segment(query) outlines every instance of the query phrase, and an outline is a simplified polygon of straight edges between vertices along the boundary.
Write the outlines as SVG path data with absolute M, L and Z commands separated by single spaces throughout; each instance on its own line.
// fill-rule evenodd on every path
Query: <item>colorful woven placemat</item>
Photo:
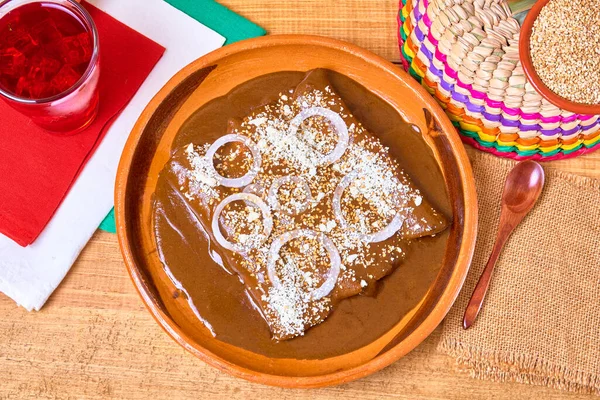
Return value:
M 574 157 L 600 148 L 600 121 L 598 115 L 581 115 L 562 110 L 543 99 L 527 80 L 519 60 L 518 45 L 520 25 L 512 16 L 505 0 L 401 0 L 398 18 L 399 27 L 398 38 L 405 69 L 437 99 L 461 134 L 463 141 L 479 149 L 504 157 L 547 161 Z

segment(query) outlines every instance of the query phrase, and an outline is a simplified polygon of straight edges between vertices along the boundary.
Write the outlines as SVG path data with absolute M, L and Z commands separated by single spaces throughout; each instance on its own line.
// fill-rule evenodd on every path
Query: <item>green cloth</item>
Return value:
M 115 233 L 116 231 L 116 227 L 114 213 L 114 207 L 105 218 L 102 222 L 99 227 L 102 230 L 109 232 Z
M 237 14 L 220 4 L 212 0 L 164 0 L 169 4 L 182 11 L 206 26 L 217 32 L 226 38 L 225 45 L 249 38 L 265 35 L 266 31 L 261 27 Z
M 225 45 L 242 40 L 265 35 L 266 31 L 261 27 L 248 20 L 216 2 L 212 0 L 164 0 L 169 4 L 185 13 L 199 22 L 217 32 L 226 38 Z M 116 233 L 116 228 L 113 208 L 100 225 L 99 228 L 108 232 Z

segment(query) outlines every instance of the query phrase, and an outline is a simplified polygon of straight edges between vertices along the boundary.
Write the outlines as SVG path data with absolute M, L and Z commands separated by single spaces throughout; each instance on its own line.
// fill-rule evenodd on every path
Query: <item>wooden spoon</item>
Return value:
M 509 173 L 506 180 L 502 196 L 500 221 L 495 244 L 486 266 L 477 284 L 465 311 L 463 323 L 464 329 L 468 329 L 474 322 L 480 310 L 488 288 L 495 265 L 504 246 L 516 226 L 521 222 L 524 217 L 533 207 L 537 201 L 544 185 L 544 170 L 537 162 L 528 160 L 517 164 Z

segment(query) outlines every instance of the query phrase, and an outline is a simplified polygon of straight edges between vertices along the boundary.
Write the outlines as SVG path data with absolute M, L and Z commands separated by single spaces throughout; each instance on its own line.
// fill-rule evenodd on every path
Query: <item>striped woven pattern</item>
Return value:
M 519 23 L 513 18 L 505 0 L 401 0 L 399 16 L 399 42 L 405 69 L 435 97 L 462 135 L 464 141 L 480 149 L 500 156 L 518 159 L 533 159 L 545 161 L 574 157 L 600 148 L 600 120 L 598 115 L 575 114 L 558 108 L 541 97 L 527 80 L 521 65 L 518 52 Z

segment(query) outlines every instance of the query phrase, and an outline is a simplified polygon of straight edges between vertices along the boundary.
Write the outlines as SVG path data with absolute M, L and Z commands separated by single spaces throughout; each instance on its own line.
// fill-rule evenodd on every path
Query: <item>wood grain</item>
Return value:
M 224 374 L 204 364 L 183 350 L 160 329 L 145 309 L 126 273 L 114 234 L 98 232 L 84 251 L 70 273 L 41 312 L 29 314 L 0 293 L 0 399 L 127 399 L 248 399 L 283 400 L 300 398 L 331 399 L 336 397 L 368 399 L 388 398 L 409 399 L 595 399 L 591 396 L 577 395 L 540 387 L 475 380 L 456 370 L 452 359 L 435 351 L 439 330 L 406 357 L 375 375 L 343 386 L 307 391 L 278 389 L 248 383 Z M 267 28 L 272 33 L 303 33 L 324 35 L 351 41 L 391 60 L 398 60 L 395 32 L 396 0 L 224 0 L 224 4 Z M 552 163 L 549 167 L 592 176 L 600 177 L 600 152 L 576 159 Z
M 291 0 L 284 1 L 276 0 L 222 0 L 221 3 L 264 27 L 271 34 L 310 34 L 326 36 L 351 42 L 369 50 L 391 61 L 399 61 L 396 22 L 399 1 L 395 0 Z

